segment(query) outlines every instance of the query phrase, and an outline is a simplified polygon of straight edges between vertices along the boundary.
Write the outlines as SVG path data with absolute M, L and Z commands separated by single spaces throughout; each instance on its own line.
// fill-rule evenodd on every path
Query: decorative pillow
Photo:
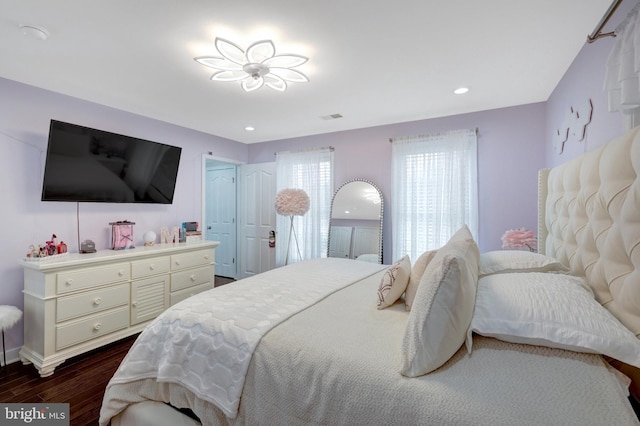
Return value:
M 463 226 L 444 247 L 438 250 L 434 258 L 426 267 L 416 293 L 403 339 L 401 374 L 410 377 L 415 377 L 426 374 L 438 368 L 451 358 L 463 344 L 473 315 L 476 291 L 479 254 L 478 248 L 467 227 Z
M 411 309 L 420 281 L 427 266 L 434 257 L 438 250 L 432 250 L 424 253 L 418 258 L 412 267 L 408 284 L 405 294 L 405 307 L 408 312 Z
M 381 281 L 377 292 L 378 296 L 378 309 L 383 309 L 395 303 L 401 296 L 404 293 L 408 283 L 411 270 L 411 265 L 409 256 L 407 255 L 402 258 L 390 266 L 386 271 Z
M 492 275 L 481 278 L 478 283 L 475 311 L 468 334 L 467 349 L 471 351 L 471 332 L 511 342 L 536 345 L 571 350 L 577 352 L 598 353 L 640 368 L 640 340 L 607 310 L 595 300 L 592 292 L 586 285 L 582 278 L 561 274 L 537 273 L 513 273 Z
M 570 269 L 565 266 L 555 259 L 541 254 L 527 251 L 511 250 L 501 250 L 483 253 L 480 255 L 479 276 L 481 277 L 492 274 L 501 273 L 524 272 L 553 272 L 568 273 Z

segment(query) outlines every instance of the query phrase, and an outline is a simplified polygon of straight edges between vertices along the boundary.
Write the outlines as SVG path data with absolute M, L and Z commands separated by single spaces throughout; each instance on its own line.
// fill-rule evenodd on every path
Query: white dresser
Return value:
M 52 374 L 55 368 L 67 359 L 139 332 L 153 319 L 170 306 L 192 295 L 212 288 L 214 284 L 214 269 L 215 249 L 220 242 L 198 241 L 189 243 L 163 244 L 126 250 L 106 250 L 88 254 L 73 253 L 58 258 L 41 261 L 21 261 L 24 271 L 24 344 L 19 353 L 24 364 L 33 363 L 43 378 Z

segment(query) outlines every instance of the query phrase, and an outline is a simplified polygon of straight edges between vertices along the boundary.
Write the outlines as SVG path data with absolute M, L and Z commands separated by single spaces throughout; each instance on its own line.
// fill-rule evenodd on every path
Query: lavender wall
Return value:
M 616 39 L 612 37 L 603 37 L 590 44 L 585 44 L 555 89 L 546 103 L 546 128 L 545 137 L 546 167 L 553 167 L 563 163 L 599 146 L 624 133 L 624 122 L 621 112 L 608 112 L 607 94 L 603 89 L 607 59 Z M 562 154 L 555 153 L 552 143 L 552 134 L 560 125 L 564 116 L 571 106 L 578 104 L 586 99 L 591 99 L 593 106 L 592 122 L 587 126 L 586 138 L 582 141 L 574 135 L 570 135 Z M 628 14 L 636 5 L 637 1 L 625 2 L 619 6 L 605 28 L 603 32 L 613 31 L 622 23 Z
M 610 37 L 601 39 L 591 44 L 585 44 L 573 63 L 548 100 L 546 110 L 547 130 L 545 134 L 546 167 L 553 167 L 563 163 L 605 143 L 615 137 L 623 133 L 623 120 L 620 112 L 608 112 L 607 94 L 603 89 L 606 62 L 615 39 Z M 585 139 L 580 142 L 578 136 L 571 134 L 565 143 L 563 152 L 559 155 L 553 148 L 553 133 L 562 123 L 563 119 L 572 106 L 576 106 L 590 98 L 593 105 L 591 122 L 587 126 Z
M 521 227 L 536 229 L 537 219 L 537 170 L 544 166 L 544 133 L 545 103 L 533 104 L 448 117 L 355 130 L 249 145 L 249 163 L 273 161 L 275 152 L 329 146 L 334 146 L 335 187 L 340 186 L 344 181 L 355 178 L 366 178 L 377 184 L 383 193 L 385 201 L 384 263 L 390 263 L 401 254 L 391 253 L 391 202 L 392 198 L 390 177 L 391 169 L 391 146 L 389 138 L 438 132 L 466 128 L 478 128 L 479 231 L 478 242 L 482 252 L 501 248 L 500 238 L 506 229 Z
M 1 278 L 0 305 L 7 304 L 22 308 L 23 275 L 17 260 L 24 256 L 30 244 L 44 243 L 54 233 L 69 245 L 69 251 L 77 251 L 77 225 L 81 239 L 93 239 L 99 249 L 108 248 L 110 233 L 109 222 L 126 219 L 136 222 L 136 244 L 142 244 L 142 234 L 147 230 L 159 232 L 160 226 L 175 226 L 186 220 L 201 221 L 201 170 L 202 154 L 212 152 L 214 156 L 242 162 L 247 162 L 248 149 L 246 145 L 62 95 L 0 78 L 0 180 L 3 195 L 0 216 L 3 227 L 3 241 L 0 247 L 0 274 Z M 40 202 L 43 169 L 48 136 L 49 124 L 51 118 L 183 147 L 174 201 L 173 205 L 152 205 Z M 7 349 L 19 348 L 22 344 L 22 322 L 6 333 Z M 9 352 L 9 358 L 15 359 L 17 349 Z

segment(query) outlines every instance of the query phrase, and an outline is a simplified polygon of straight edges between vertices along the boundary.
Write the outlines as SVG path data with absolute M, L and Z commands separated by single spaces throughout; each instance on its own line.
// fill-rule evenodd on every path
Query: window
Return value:
M 276 248 L 276 266 L 283 266 L 286 258 L 290 264 L 303 259 L 326 257 L 331 203 L 333 192 L 333 149 L 327 148 L 306 151 L 278 153 L 276 160 L 276 188 L 278 192 L 283 189 L 290 188 L 302 189 L 306 191 L 310 199 L 310 210 L 303 216 L 294 216 L 293 225 L 295 234 L 291 239 L 291 245 L 288 244 L 291 224 L 291 218 L 278 215 L 276 225 L 278 236 Z
M 460 130 L 430 135 L 392 139 L 392 187 L 393 191 L 392 210 L 393 255 L 395 260 L 406 254 L 415 261 L 423 252 L 441 247 L 461 227 L 466 224 L 477 240 L 478 207 L 477 194 L 477 142 L 475 130 Z

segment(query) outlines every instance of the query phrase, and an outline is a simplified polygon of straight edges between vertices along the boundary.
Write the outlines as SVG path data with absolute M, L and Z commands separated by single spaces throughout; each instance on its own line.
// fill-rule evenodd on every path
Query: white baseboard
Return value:
M 19 355 L 20 347 L 16 348 L 7 350 L 6 353 L 7 364 L 10 364 L 21 361 Z M 1 357 L 3 356 L 0 352 L 0 365 L 4 365 L 4 359 Z

